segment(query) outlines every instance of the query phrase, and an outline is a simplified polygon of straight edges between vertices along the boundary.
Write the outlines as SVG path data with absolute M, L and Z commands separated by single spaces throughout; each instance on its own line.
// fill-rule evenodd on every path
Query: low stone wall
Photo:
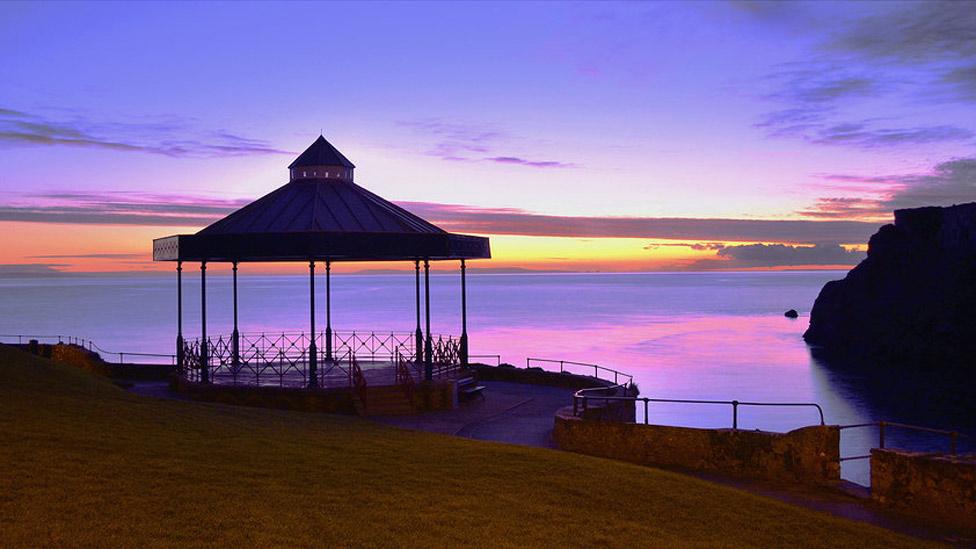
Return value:
M 295 388 L 265 387 L 188 383 L 177 380 L 172 385 L 173 390 L 194 400 L 226 404 L 319 413 L 332 413 L 352 415 L 365 414 L 384 415 L 384 393 L 395 392 L 399 395 L 401 388 L 395 386 L 367 387 L 367 410 L 362 409 L 352 389 L 343 387 L 330 389 L 308 390 Z M 450 381 L 418 384 L 415 388 L 411 405 L 416 412 L 452 409 L 456 406 L 456 385 Z
M 976 530 L 976 454 L 953 456 L 886 449 L 871 449 L 871 497 L 877 502 Z
M 175 391 L 194 400 L 244 406 L 325 413 L 334 413 L 354 415 L 357 411 L 352 393 L 347 389 L 306 390 L 270 387 L 239 386 L 175 382 L 172 387 Z
M 742 477 L 800 482 L 810 484 L 831 484 L 840 480 L 839 429 L 835 426 L 811 426 L 784 433 L 722 429 L 705 429 L 590 420 L 574 417 L 571 408 L 564 408 L 556 414 L 553 436 L 556 446 L 563 450 L 646 465 L 714 472 Z
M 468 367 L 477 374 L 478 379 L 488 381 L 499 381 L 559 387 L 576 390 L 597 387 L 614 385 L 609 381 L 590 376 L 579 375 L 566 372 L 551 372 L 538 367 L 520 368 L 511 365 L 491 366 L 480 364 L 473 364 Z

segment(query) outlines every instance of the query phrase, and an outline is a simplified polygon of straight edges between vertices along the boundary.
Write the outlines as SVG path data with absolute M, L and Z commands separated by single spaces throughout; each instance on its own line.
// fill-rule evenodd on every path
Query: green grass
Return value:
M 919 542 L 867 525 L 846 521 L 677 474 L 561 452 L 488 443 L 388 428 L 355 418 L 149 399 L 129 394 L 102 378 L 0 346 L 0 546 L 77 545 L 353 545 L 360 546 L 477 544 L 497 546 L 556 545 L 626 546 L 669 545 L 805 545 L 910 546 Z

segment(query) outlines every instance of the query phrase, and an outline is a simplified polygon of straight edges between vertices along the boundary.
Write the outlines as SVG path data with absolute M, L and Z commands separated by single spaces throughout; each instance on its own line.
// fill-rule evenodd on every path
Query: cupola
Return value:
M 290 179 L 292 181 L 307 179 L 325 179 L 330 180 L 353 181 L 353 174 L 355 166 L 340 152 L 324 138 L 321 134 L 310 146 L 289 165 Z

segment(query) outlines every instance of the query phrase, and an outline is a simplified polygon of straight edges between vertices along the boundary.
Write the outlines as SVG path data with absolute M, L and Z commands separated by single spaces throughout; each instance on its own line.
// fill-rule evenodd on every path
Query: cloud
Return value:
M 155 226 L 201 226 L 206 225 L 246 204 L 249 200 L 233 200 L 181 195 L 162 195 L 149 193 L 119 192 L 91 193 L 64 192 L 30 195 L 26 197 L 31 203 L 0 204 L 0 221 L 82 224 L 134 225 Z
M 64 276 L 66 273 L 58 268 L 70 266 L 66 264 L 34 263 L 27 264 L 0 264 L 0 278 L 29 278 L 43 276 Z
M 56 118 L 9 109 L 0 108 L 0 146 L 66 146 L 130 152 L 138 152 L 177 157 L 218 157 L 263 154 L 287 154 L 288 152 L 273 147 L 266 141 L 244 137 L 223 131 L 207 131 L 196 128 L 187 121 L 181 119 L 131 122 L 94 121 L 82 116 Z
M 675 240 L 814 243 L 825 242 L 863 243 L 877 230 L 877 224 L 856 221 L 771 220 L 703 218 L 613 217 L 561 216 L 534 213 L 515 208 L 492 208 L 425 202 L 397 202 L 401 206 L 450 231 L 485 234 L 587 238 L 633 238 Z M 21 203 L 0 205 L 0 221 L 51 223 L 203 227 L 251 201 L 244 199 L 217 199 L 197 196 L 123 192 L 99 193 L 54 192 L 23 197 Z
M 42 255 L 28 256 L 27 259 L 146 259 L 150 254 L 126 253 L 93 253 L 89 254 L 64 254 Z
M 576 164 L 553 160 L 528 159 L 520 155 L 500 154 L 505 148 L 511 148 L 512 137 L 502 131 L 484 126 L 447 121 L 436 118 L 401 121 L 396 124 L 409 128 L 431 140 L 424 154 L 451 161 L 488 162 L 535 168 L 575 168 Z
M 976 6 L 972 1 L 946 0 L 896 4 L 894 9 L 886 10 L 860 19 L 854 25 L 835 35 L 828 45 L 832 49 L 859 54 L 869 58 L 907 64 L 934 63 L 957 60 L 968 60 L 976 56 Z
M 776 267 L 794 267 L 840 265 L 855 265 L 867 256 L 864 252 L 846 249 L 837 243 L 832 244 L 819 244 L 812 246 L 799 246 L 780 244 L 754 244 L 723 246 L 717 246 L 716 259 L 705 259 L 694 262 L 690 268 L 713 269 L 730 269 Z
M 575 164 L 556 161 L 545 161 L 529 160 L 517 157 L 490 157 L 485 159 L 492 162 L 525 166 L 540 168 L 568 168 L 575 167 Z
M 767 77 L 773 90 L 764 96 L 780 106 L 763 116 L 756 125 L 770 136 L 800 138 L 811 143 L 869 148 L 971 141 L 974 135 L 971 121 L 946 124 L 901 123 L 912 110 L 907 104 L 976 101 L 976 3 L 969 1 L 944 2 L 917 2 L 865 5 L 861 16 L 854 19 L 835 18 L 831 29 L 816 27 L 822 35 L 818 44 L 804 61 L 781 65 Z M 857 113 L 886 111 L 893 115 L 882 119 L 867 119 Z M 758 10 L 756 18 L 766 13 Z
M 808 208 L 799 212 L 805 216 L 824 219 L 866 219 L 889 218 L 892 210 L 925 206 L 943 206 L 976 201 L 976 157 L 954 159 L 937 164 L 930 173 L 875 176 L 861 178 L 855 175 L 837 174 L 824 177 L 834 180 L 855 184 L 859 183 L 865 188 L 878 187 L 873 196 L 822 198 Z
M 482 208 L 470 206 L 421 202 L 398 202 L 401 206 L 448 230 L 484 234 L 500 234 L 586 238 L 638 238 L 672 240 L 815 243 L 825 242 L 864 243 L 877 229 L 877 224 L 855 221 L 770 220 L 703 218 L 611 217 L 559 216 L 533 213 L 513 208 Z
M 975 135 L 972 131 L 949 125 L 925 126 L 902 128 L 871 128 L 864 122 L 833 125 L 816 129 L 813 135 L 806 136 L 808 140 L 815 143 L 849 145 L 866 148 L 960 141 L 967 141 Z

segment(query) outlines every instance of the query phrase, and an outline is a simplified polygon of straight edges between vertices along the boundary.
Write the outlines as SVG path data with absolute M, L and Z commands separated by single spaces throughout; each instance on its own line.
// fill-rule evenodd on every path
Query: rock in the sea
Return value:
M 822 352 L 839 356 L 870 358 L 876 364 L 911 363 L 918 369 L 942 371 L 967 369 L 976 353 L 976 317 L 972 313 L 976 308 L 976 202 L 948 207 L 928 207 L 895 211 L 895 223 L 883 226 L 870 240 L 867 258 L 847 274 L 843 280 L 828 282 L 821 291 L 812 309 L 809 328 L 803 338 Z
M 791 319 L 795 319 L 799 317 L 798 312 L 794 309 L 788 309 L 784 314 L 784 316 Z

